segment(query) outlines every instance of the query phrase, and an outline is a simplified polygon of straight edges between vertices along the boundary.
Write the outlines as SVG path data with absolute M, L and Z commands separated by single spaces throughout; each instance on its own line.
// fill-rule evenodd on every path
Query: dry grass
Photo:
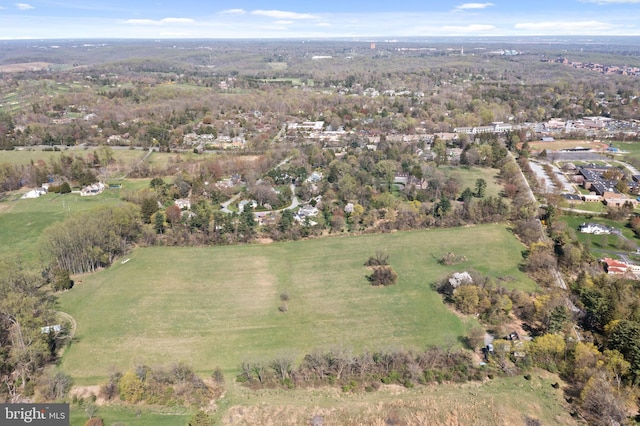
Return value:
M 18 63 L 14 64 L 0 65 L 0 72 L 5 73 L 9 73 L 29 71 L 38 71 L 44 69 L 46 69 L 53 64 L 45 62 L 29 62 L 27 63 Z
M 267 390 L 256 392 L 236 389 L 229 409 L 218 415 L 220 423 L 226 425 L 292 425 L 313 424 L 314 419 L 323 426 L 336 425 L 440 425 L 444 426 L 463 425 L 524 425 L 527 418 L 540 420 L 542 424 L 567 425 L 576 424 L 567 411 L 562 392 L 551 387 L 558 378 L 541 371 L 528 382 L 521 377 L 503 378 L 483 383 L 451 384 L 435 385 L 408 389 L 398 386 L 383 386 L 379 391 L 371 393 L 342 393 L 335 388 L 291 391 L 277 390 Z
M 602 142 L 596 142 L 585 140 L 556 140 L 552 142 L 544 142 L 540 141 L 534 142 L 530 142 L 529 144 L 533 152 L 539 152 L 543 149 L 554 151 L 565 149 L 580 147 L 589 148 L 595 151 L 605 151 L 609 144 Z

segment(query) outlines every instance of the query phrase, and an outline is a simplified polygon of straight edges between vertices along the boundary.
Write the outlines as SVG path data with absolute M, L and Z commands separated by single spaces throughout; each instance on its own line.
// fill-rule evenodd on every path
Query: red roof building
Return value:
M 603 262 L 605 271 L 609 274 L 625 274 L 629 269 L 629 265 L 623 262 L 613 259 L 609 258 L 605 258 L 601 260 Z

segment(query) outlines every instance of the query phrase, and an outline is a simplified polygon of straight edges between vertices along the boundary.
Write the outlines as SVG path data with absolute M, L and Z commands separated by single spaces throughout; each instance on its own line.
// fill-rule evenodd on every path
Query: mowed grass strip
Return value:
M 456 344 L 470 326 L 449 310 L 430 286 L 450 272 L 473 269 L 498 277 L 511 277 L 505 281 L 509 286 L 535 291 L 535 284 L 518 270 L 523 247 L 502 224 L 477 227 L 393 233 L 389 234 L 329 238 L 276 244 L 199 248 L 150 247 L 136 250 L 126 263 L 118 262 L 108 270 L 78 278 L 76 287 L 59 298 L 59 309 L 72 315 L 78 322 L 76 339 L 64 355 L 61 367 L 82 384 L 105 379 L 113 367 L 124 370 L 141 363 L 156 365 L 184 361 L 201 373 L 210 373 L 217 365 L 232 374 L 242 361 L 269 360 L 284 353 L 298 359 L 313 350 L 341 346 L 356 352 L 366 349 L 377 350 L 399 347 L 421 349 L 429 345 Z M 373 288 L 364 277 L 370 272 L 362 264 L 379 249 L 385 251 L 399 276 L 398 285 L 385 288 Z M 456 266 L 441 266 L 437 261 L 446 251 L 466 256 L 469 260 Z M 279 312 L 282 292 L 289 294 L 288 313 Z

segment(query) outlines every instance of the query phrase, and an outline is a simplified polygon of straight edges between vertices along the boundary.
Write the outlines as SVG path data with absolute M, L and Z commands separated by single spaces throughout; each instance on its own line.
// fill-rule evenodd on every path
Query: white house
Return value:
M 93 184 L 92 184 L 85 187 L 81 189 L 80 194 L 82 196 L 90 196 L 97 195 L 103 192 L 106 187 L 102 182 L 98 182 Z
M 611 228 L 604 225 L 593 223 L 584 223 L 578 227 L 581 233 L 585 233 L 597 235 L 606 234 L 611 234 Z
M 38 198 L 43 195 L 45 195 L 47 191 L 43 188 L 38 188 L 30 190 L 21 197 L 23 199 L 31 199 Z
M 175 205 L 182 210 L 187 210 L 191 209 L 191 204 L 189 199 L 176 199 L 174 202 Z

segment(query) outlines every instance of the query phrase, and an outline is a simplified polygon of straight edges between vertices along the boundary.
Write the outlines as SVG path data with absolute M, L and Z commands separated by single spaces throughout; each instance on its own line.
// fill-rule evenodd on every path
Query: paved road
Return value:
M 239 199 L 242 194 L 243 193 L 238 193 L 231 198 L 225 202 L 221 204 L 222 208 L 221 211 L 228 214 L 232 213 L 232 211 L 228 209 L 229 205 L 230 205 L 234 202 Z
M 254 217 L 258 218 L 266 216 L 273 212 L 285 210 L 292 210 L 296 208 L 301 204 L 298 198 L 295 193 L 295 185 L 291 183 L 290 187 L 292 192 L 292 197 L 291 204 L 288 206 L 278 210 L 270 210 L 266 211 L 254 212 Z M 239 199 L 242 194 L 243 193 L 239 193 L 227 201 L 221 204 L 222 206 L 221 212 L 229 214 L 233 212 L 227 207 Z

